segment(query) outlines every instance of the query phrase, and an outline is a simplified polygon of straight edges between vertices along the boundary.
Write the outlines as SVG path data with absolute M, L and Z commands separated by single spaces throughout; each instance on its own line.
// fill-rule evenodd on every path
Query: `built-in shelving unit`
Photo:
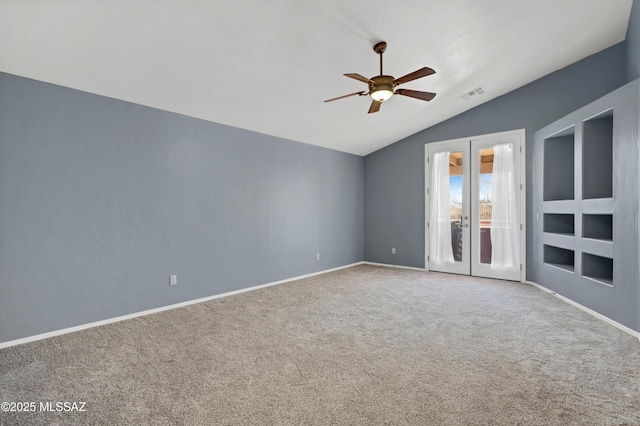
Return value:
M 573 214 L 563 214 L 545 213 L 543 220 L 543 228 L 544 232 L 564 235 L 571 236 L 575 236 L 575 222 Z
M 535 282 L 563 296 L 635 330 L 640 331 L 640 306 L 638 295 L 640 288 L 640 270 L 637 263 L 640 258 L 640 219 L 638 215 L 640 170 L 638 164 L 640 141 L 637 130 L 640 126 L 640 78 L 536 131 L 532 157 L 533 225 L 533 267 L 527 268 Z
M 543 263 L 610 286 L 613 286 L 613 259 L 603 256 L 596 249 L 596 254 L 583 251 L 582 239 L 598 240 L 609 243 L 613 243 L 613 214 L 605 214 L 589 211 L 595 200 L 599 203 L 605 203 L 613 198 L 613 138 L 614 110 L 609 108 L 545 137 L 543 141 L 543 196 L 542 202 L 545 207 L 542 229 L 545 239 L 543 243 Z M 576 225 L 576 216 L 581 219 Z M 580 259 L 577 267 L 576 256 Z M 603 248 L 596 245 L 595 249 Z M 577 224 L 579 229 L 576 233 Z
M 583 238 L 596 239 L 611 242 L 613 241 L 613 214 L 583 214 L 582 225 L 582 234 Z
M 575 143 L 575 128 L 571 127 L 549 137 L 544 140 L 544 165 L 545 169 L 544 173 L 543 196 L 544 201 L 567 200 L 574 200 L 574 176 L 575 172 L 574 161 L 575 153 L 574 149 Z

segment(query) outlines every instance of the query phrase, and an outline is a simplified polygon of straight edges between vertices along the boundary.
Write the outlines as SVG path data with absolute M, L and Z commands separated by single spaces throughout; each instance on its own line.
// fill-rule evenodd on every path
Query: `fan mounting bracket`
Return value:
M 376 43 L 373 48 L 374 52 L 378 54 L 381 54 L 385 52 L 387 45 L 388 44 L 384 41 L 383 41 Z

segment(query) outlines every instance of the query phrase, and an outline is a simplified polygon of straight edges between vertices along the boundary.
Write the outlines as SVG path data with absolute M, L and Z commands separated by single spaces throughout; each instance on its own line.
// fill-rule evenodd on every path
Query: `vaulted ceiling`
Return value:
M 0 0 L 0 71 L 280 137 L 361 155 L 374 151 L 517 88 L 625 39 L 632 0 L 334 0 L 312 1 L 288 0 L 135 0 Z M 425 66 L 435 69 L 437 74 L 404 84 L 404 88 L 438 93 L 434 100 L 427 102 L 396 95 L 384 103 L 379 113 L 367 114 L 372 99 L 356 96 L 325 104 L 323 100 L 366 89 L 366 84 L 341 75 L 355 72 L 371 78 L 379 73 L 379 61 L 371 46 L 384 39 L 389 45 L 384 55 L 385 73 L 398 77 Z M 464 101 L 462 95 L 482 86 L 487 92 Z

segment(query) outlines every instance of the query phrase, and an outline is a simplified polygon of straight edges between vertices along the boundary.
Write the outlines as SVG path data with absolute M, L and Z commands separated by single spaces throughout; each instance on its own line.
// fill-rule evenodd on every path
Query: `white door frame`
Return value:
M 425 270 L 429 271 L 429 230 L 428 226 L 430 210 L 430 195 L 428 190 L 430 187 L 429 177 L 430 173 L 430 168 L 428 163 L 429 149 L 434 148 L 443 147 L 451 144 L 464 142 L 479 141 L 490 139 L 506 137 L 516 137 L 520 139 L 521 154 L 520 180 L 521 184 L 521 190 L 520 205 L 522 228 L 520 243 L 520 248 L 522 268 L 520 275 L 520 282 L 526 282 L 526 160 L 526 136 L 525 129 L 515 130 L 448 140 L 429 143 L 425 144 L 424 160 L 425 168 L 424 182 L 425 186 Z

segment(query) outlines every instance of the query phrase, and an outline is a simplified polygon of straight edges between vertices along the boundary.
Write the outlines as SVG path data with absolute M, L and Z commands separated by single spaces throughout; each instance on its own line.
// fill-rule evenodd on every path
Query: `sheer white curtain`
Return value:
M 510 143 L 493 146 L 494 154 L 491 195 L 491 240 L 492 246 L 491 269 L 507 270 L 514 271 L 519 269 L 520 261 L 519 230 L 519 223 L 517 217 L 517 201 L 515 183 L 513 153 L 513 145 Z
M 450 201 L 449 172 L 449 152 L 435 153 L 432 166 L 431 181 L 430 235 L 430 262 L 435 264 L 454 263 L 453 251 L 451 240 Z

